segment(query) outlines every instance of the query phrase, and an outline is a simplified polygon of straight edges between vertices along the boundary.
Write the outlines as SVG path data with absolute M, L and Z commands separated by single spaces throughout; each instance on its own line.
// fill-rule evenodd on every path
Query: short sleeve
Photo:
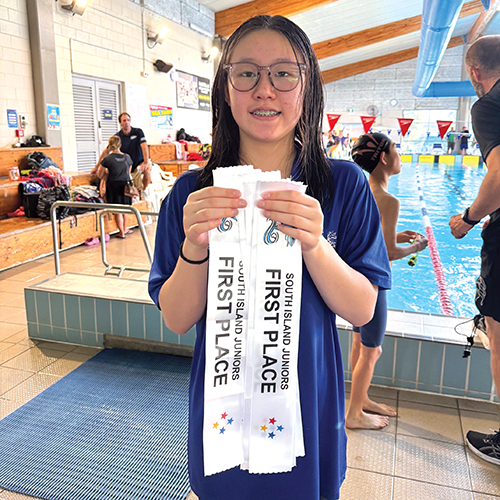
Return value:
M 362 274 L 373 284 L 383 289 L 389 289 L 391 285 L 391 270 L 380 221 L 380 215 L 366 177 L 357 165 L 353 164 L 337 181 L 340 185 L 335 186 L 335 193 L 342 189 L 342 209 L 336 250 L 344 261 L 350 266 Z
M 473 106 L 471 112 L 474 133 L 485 161 L 491 151 L 500 144 L 500 105 L 492 101 L 484 100 L 488 95 L 487 93 L 483 98 L 477 101 Z
M 135 130 L 137 130 L 137 134 L 140 140 L 140 143 L 147 142 L 146 138 L 145 137 L 144 133 L 142 129 L 139 128 Z
M 133 162 L 130 156 L 131 155 L 125 154 L 127 165 L 130 168 L 133 164 Z
M 158 299 L 161 288 L 173 272 L 177 263 L 179 255 L 179 248 L 185 237 L 183 226 L 183 208 L 186 202 L 188 196 L 193 189 L 197 178 L 192 172 L 187 172 L 180 176 L 163 202 L 160 210 L 157 224 L 154 257 L 150 273 L 148 288 L 150 296 L 157 306 L 159 307 Z

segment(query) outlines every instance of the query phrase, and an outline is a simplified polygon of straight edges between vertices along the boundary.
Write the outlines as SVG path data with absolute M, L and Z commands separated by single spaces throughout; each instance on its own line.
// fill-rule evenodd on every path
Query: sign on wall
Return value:
M 176 80 L 177 103 L 177 107 L 200 110 L 210 111 L 210 82 L 208 79 L 185 73 L 177 71 Z
M 8 127 L 11 128 L 18 128 L 18 119 L 17 110 L 15 109 L 7 109 L 7 119 Z
M 173 128 L 173 116 L 171 107 L 156 105 L 149 105 L 150 113 L 150 124 L 151 128 L 160 129 L 166 129 Z
M 59 105 L 55 105 L 47 104 L 47 110 L 48 130 L 61 130 L 60 123 L 60 109 Z

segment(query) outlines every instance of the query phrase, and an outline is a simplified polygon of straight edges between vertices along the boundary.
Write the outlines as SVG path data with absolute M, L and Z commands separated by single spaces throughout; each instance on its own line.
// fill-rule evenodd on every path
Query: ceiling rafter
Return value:
M 489 10 L 482 12 L 478 17 L 476 21 L 469 32 L 468 37 L 468 44 L 472 44 L 480 37 L 497 13 L 500 8 L 500 0 L 495 0 L 490 6 Z
M 215 13 L 215 33 L 223 37 L 228 37 L 238 26 L 251 17 L 264 14 L 271 15 L 281 15 L 287 17 L 293 16 L 312 9 L 335 2 L 336 0 L 278 0 L 271 2 L 268 0 L 254 0 L 244 4 L 220 11 Z
M 409 18 L 368 29 L 316 43 L 312 45 L 319 60 L 352 50 L 362 48 L 369 45 L 421 30 L 421 15 Z M 484 8 L 480 0 L 476 0 L 464 4 L 459 16 L 461 18 L 484 12 Z
M 418 57 L 419 47 L 415 47 L 404 50 L 343 66 L 322 71 L 323 83 L 326 84 L 363 73 L 383 67 L 389 66 L 398 63 Z M 460 35 L 451 39 L 448 45 L 447 49 L 464 44 L 464 40 Z

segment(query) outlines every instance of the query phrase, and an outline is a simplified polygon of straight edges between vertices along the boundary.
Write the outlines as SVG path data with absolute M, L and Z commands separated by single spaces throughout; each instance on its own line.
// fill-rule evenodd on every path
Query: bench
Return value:
M 36 218 L 18 217 L 8 218 L 7 214 L 14 211 L 22 205 L 22 196 L 19 189 L 19 181 L 11 181 L 8 176 L 9 168 L 13 166 L 18 166 L 20 170 L 27 168 L 26 157 L 30 152 L 41 150 L 62 168 L 62 148 L 45 147 L 47 148 L 12 148 L 0 150 L 0 271 L 49 254 L 53 253 L 53 242 L 51 222 Z M 93 210 L 75 217 L 68 217 L 61 221 L 60 225 L 61 235 L 61 249 L 66 249 L 82 244 L 89 238 L 99 236 L 98 217 Z M 71 187 L 90 184 L 91 175 L 87 173 L 71 172 L 64 173 L 72 176 Z M 105 227 L 106 233 L 113 233 L 117 231 L 113 216 L 109 213 L 105 219 Z M 135 205 L 141 211 L 150 210 L 147 202 L 142 201 Z
M 176 158 L 176 146 L 172 143 L 167 143 L 165 144 L 149 145 L 149 152 L 151 161 L 159 165 L 163 171 L 170 172 L 176 177 L 188 170 L 190 165 L 195 165 L 202 167 L 206 165 L 207 161 L 189 161 Z M 185 150 L 186 153 L 200 153 L 201 144 L 193 142 L 194 143 L 187 143 Z

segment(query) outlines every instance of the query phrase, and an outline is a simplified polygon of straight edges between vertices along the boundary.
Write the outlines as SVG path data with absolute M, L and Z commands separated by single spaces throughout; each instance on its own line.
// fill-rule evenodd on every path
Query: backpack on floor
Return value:
M 57 186 L 45 189 L 40 192 L 37 208 L 38 217 L 46 220 L 50 220 L 50 214 L 52 205 L 57 201 L 70 201 L 71 197 L 68 185 L 62 184 Z M 56 212 L 57 219 L 63 219 L 69 214 L 69 207 L 59 207 Z

